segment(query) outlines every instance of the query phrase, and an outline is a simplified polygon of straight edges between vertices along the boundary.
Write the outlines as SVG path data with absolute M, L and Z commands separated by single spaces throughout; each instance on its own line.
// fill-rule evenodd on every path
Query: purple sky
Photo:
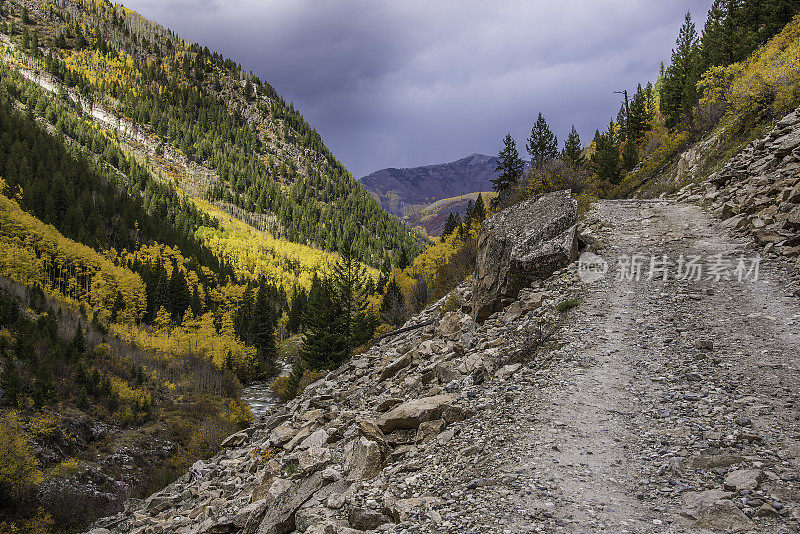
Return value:
M 506 132 L 510 130 L 521 150 L 539 111 L 543 113 L 562 143 L 574 123 L 585 143 L 617 113 L 620 97 L 613 90 L 635 90 L 637 83 L 655 79 L 661 59 L 667 63 L 685 13 L 690 10 L 700 31 L 711 0 L 501 0 L 480 2 L 469 0 L 336 0 L 238 0 L 126 0 L 123 4 L 177 32 L 183 39 L 198 42 L 233 59 L 273 85 L 286 100 L 294 102 L 309 123 L 318 129 L 326 144 L 357 178 L 384 167 L 406 167 L 451 161 L 475 152 L 496 155 Z

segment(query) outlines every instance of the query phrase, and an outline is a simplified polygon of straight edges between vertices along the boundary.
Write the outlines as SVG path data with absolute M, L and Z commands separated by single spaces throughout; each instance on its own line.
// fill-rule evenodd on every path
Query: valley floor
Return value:
M 680 255 L 704 255 L 706 268 L 715 254 L 730 258 L 753 258 L 758 251 L 732 238 L 701 208 L 664 201 L 600 202 L 595 212 L 605 229 L 606 246 L 600 254 L 613 264 L 604 279 L 587 285 L 581 301 L 558 334 L 558 347 L 546 364 L 532 363 L 505 384 L 505 403 L 474 418 L 433 463 L 443 466 L 436 475 L 421 472 L 410 482 L 416 493 L 438 495 L 445 502 L 427 528 L 445 532 L 697 532 L 720 531 L 797 532 L 800 505 L 800 309 L 790 269 L 778 260 L 762 259 L 758 280 L 705 280 L 690 282 L 673 280 L 674 268 L 667 282 L 648 280 L 651 253 L 677 261 Z M 620 257 L 644 254 L 640 281 L 617 279 Z

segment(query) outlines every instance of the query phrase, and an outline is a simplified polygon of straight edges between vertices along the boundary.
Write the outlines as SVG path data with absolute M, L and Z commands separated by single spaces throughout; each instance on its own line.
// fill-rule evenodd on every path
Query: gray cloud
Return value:
M 347 1 L 284 0 L 225 2 L 217 0 L 128 0 L 124 4 L 176 31 L 181 36 L 223 53 L 272 84 L 287 101 L 293 101 L 335 154 L 358 177 L 383 167 L 404 167 L 453 160 L 473 152 L 496 154 L 505 131 L 510 131 L 521 147 L 538 112 L 542 111 L 562 141 L 574 123 L 585 140 L 609 121 L 620 105 L 614 89 L 633 88 L 656 77 L 661 59 L 667 62 L 684 14 L 690 9 L 700 29 L 711 0 L 499 0 L 491 2 L 460 0 Z

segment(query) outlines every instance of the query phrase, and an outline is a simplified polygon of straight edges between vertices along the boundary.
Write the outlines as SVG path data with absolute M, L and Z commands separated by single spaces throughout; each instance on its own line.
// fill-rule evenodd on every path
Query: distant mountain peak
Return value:
M 492 186 L 491 181 L 496 175 L 497 157 L 474 153 L 452 162 L 401 169 L 391 168 L 379 170 L 361 178 L 361 182 L 389 213 L 401 218 L 406 218 L 420 211 L 436 201 L 491 190 Z

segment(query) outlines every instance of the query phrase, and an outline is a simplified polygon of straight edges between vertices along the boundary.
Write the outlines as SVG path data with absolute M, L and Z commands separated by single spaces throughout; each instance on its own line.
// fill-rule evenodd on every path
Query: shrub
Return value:
M 11 411 L 0 417 L 0 500 L 6 498 L 16 503 L 30 490 L 42 482 L 43 476 L 39 466 L 39 462 L 28 446 L 29 435 L 23 428 L 16 412 Z
M 225 419 L 240 429 L 249 426 L 253 419 L 253 415 L 248 405 L 242 401 L 230 400 L 225 413 Z
M 570 297 L 572 298 L 567 298 L 561 301 L 556 305 L 555 309 L 559 312 L 563 313 L 575 307 L 576 307 L 580 304 L 580 300 L 575 297 Z
M 280 398 L 285 401 L 291 400 L 297 396 L 297 384 L 293 383 L 292 376 L 282 376 L 276 378 L 270 385 L 270 389 Z

